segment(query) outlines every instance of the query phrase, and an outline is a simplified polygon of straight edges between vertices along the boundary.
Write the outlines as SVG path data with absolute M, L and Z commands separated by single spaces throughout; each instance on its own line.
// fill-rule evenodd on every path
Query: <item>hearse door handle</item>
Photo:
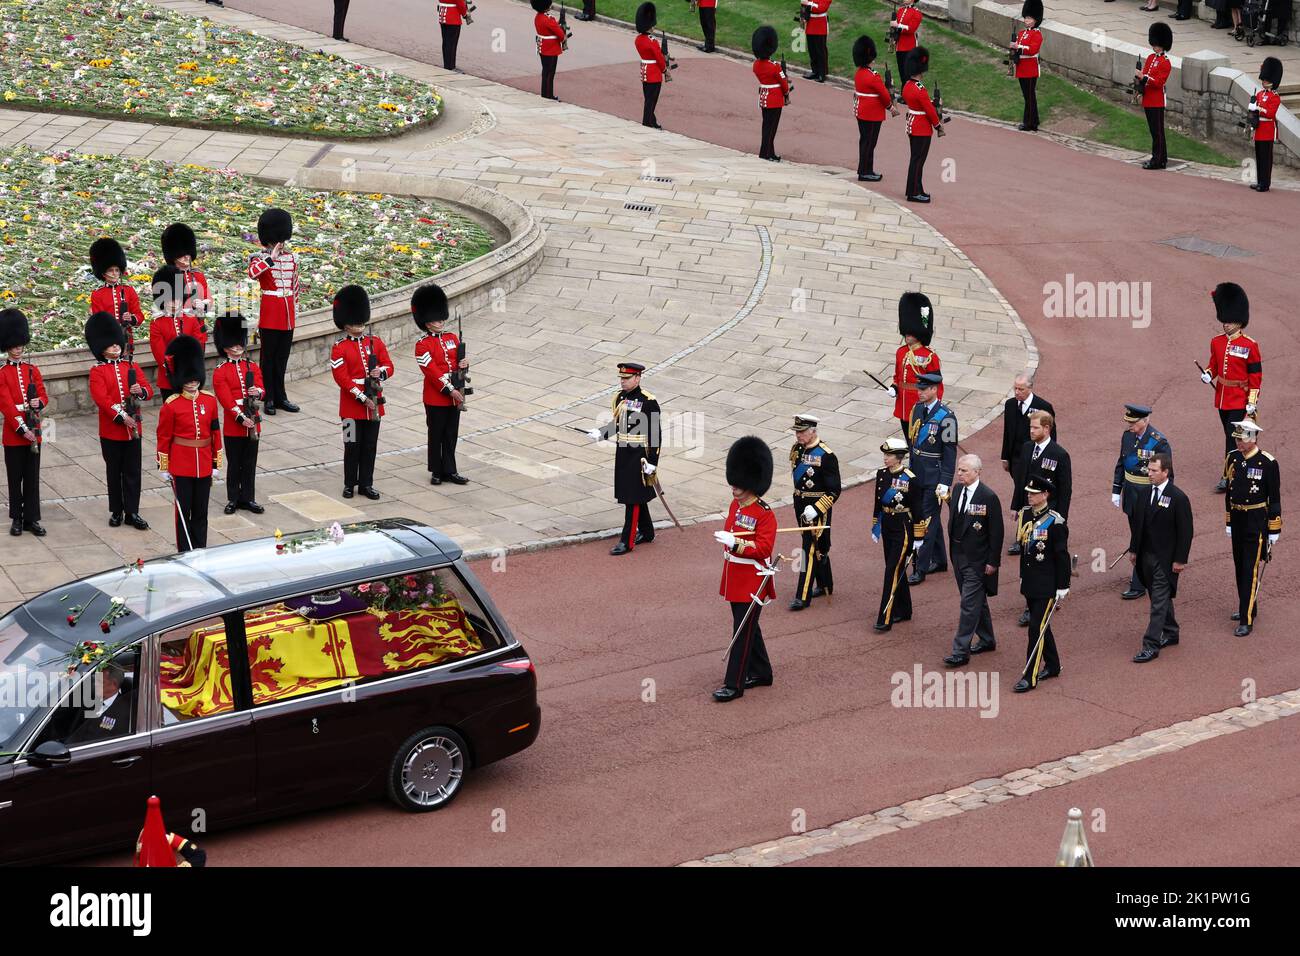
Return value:
M 12 806 L 12 801 L 5 801 L 0 803 L 0 810 L 6 809 Z
M 117 759 L 112 762 L 114 766 L 123 767 L 128 767 L 133 765 L 143 758 L 139 755 Z

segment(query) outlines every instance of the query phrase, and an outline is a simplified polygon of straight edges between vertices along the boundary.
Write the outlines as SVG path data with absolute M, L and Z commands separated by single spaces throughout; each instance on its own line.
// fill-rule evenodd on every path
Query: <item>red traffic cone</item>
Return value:
M 151 796 L 147 802 L 146 819 L 137 843 L 135 863 L 136 867 L 177 867 L 175 859 L 163 819 L 159 797 Z

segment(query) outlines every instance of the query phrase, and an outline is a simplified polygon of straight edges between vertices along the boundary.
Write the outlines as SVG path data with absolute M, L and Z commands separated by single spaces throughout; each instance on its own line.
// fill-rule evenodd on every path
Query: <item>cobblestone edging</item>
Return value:
M 1193 719 L 1172 724 L 1105 746 L 992 777 L 835 823 L 826 827 L 684 862 L 680 866 L 776 866 L 839 850 L 941 818 L 969 812 L 1059 786 L 1121 766 L 1300 713 L 1300 688 Z

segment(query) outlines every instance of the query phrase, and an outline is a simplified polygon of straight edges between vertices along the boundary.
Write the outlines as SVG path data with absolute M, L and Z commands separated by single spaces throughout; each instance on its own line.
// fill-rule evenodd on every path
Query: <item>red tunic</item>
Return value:
M 202 326 L 203 318 L 208 313 L 211 303 L 211 298 L 207 281 L 203 273 L 194 269 L 182 270 L 182 281 L 184 313 L 196 317 Z
M 907 106 L 906 128 L 908 136 L 931 137 L 935 126 L 939 126 L 939 117 L 924 86 L 917 78 L 912 77 L 904 85 L 900 96 Z
M 180 389 L 184 383 L 172 384 L 169 377 L 165 363 L 167 346 L 180 334 L 192 336 L 205 346 L 207 337 L 199 320 L 191 315 L 170 316 L 164 315 L 153 318 L 150 328 L 150 348 L 157 364 L 156 375 L 157 384 L 160 389 Z
M 89 375 L 89 386 L 92 399 L 99 412 L 99 437 L 117 441 L 129 441 L 141 436 L 136 433 L 136 421 L 125 413 L 125 404 L 129 395 L 130 370 L 135 369 L 137 382 L 144 390 L 144 394 L 138 397 L 137 402 L 144 402 L 153 397 L 153 391 L 139 366 L 124 359 L 104 361 L 91 368 Z
M 383 373 L 380 382 L 392 377 L 394 369 L 385 345 L 379 337 L 369 336 L 358 337 L 346 336 L 335 343 L 331 355 L 330 363 L 333 376 L 340 389 L 339 417 L 343 419 L 369 419 L 370 413 L 364 402 L 364 393 L 369 351 L 373 349 L 379 367 Z M 377 411 L 381 419 L 384 413 L 384 405 L 380 404 Z
M 1254 133 L 1254 141 L 1277 141 L 1277 130 L 1276 115 L 1281 103 L 1280 95 L 1272 90 L 1262 90 L 1257 93 L 1255 106 L 1259 114 L 1259 124 Z
M 801 6 L 809 8 L 808 13 L 808 19 L 805 32 L 809 36 L 825 36 L 828 32 L 828 11 L 832 0 L 800 0 Z
M 1020 52 L 1020 56 L 1017 62 L 1015 74 L 1017 78 L 1035 78 L 1040 75 L 1038 55 L 1043 41 L 1041 31 L 1037 29 L 1027 29 L 1020 31 L 1017 40 L 1017 46 Z
M 910 421 L 911 412 L 918 399 L 917 382 L 919 374 L 940 371 L 940 357 L 926 346 L 918 344 L 913 349 L 906 345 L 899 347 L 896 353 L 895 371 L 893 382 L 896 392 L 894 413 L 895 417 L 905 421 Z M 937 390 L 937 397 L 942 400 L 944 389 L 942 383 Z
M 416 343 L 415 356 L 424 376 L 423 403 L 430 406 L 445 407 L 455 405 L 450 394 L 453 389 L 450 376 L 457 363 L 458 337 L 453 333 L 445 332 L 440 335 L 427 334 Z
M 0 367 L 0 411 L 3 415 L 3 445 L 7 447 L 29 447 L 34 443 L 19 430 L 27 427 L 27 405 L 28 385 L 35 383 L 36 395 L 41 405 L 38 414 L 44 411 L 49 401 L 41 374 L 35 365 L 26 361 L 6 360 L 4 365 Z
M 245 413 L 244 403 L 248 396 L 246 381 L 248 369 L 252 369 L 254 386 L 258 389 L 264 389 L 260 366 L 245 357 L 238 360 L 226 359 L 217 365 L 212 378 L 213 390 L 223 414 L 223 430 L 229 438 L 250 437 L 250 421 L 241 422 L 238 416 Z M 256 425 L 257 434 L 261 434 L 261 422 Z
M 638 33 L 635 40 L 635 47 L 640 60 L 641 82 L 646 83 L 660 83 L 663 79 L 664 72 L 667 68 L 667 63 L 659 43 L 651 35 L 644 33 Z
M 1209 361 L 1205 370 L 1215 377 L 1215 409 L 1244 409 L 1249 404 L 1256 404 L 1262 381 L 1262 361 L 1258 343 L 1240 331 L 1231 338 L 1224 334 L 1217 335 L 1211 340 Z
M 110 314 L 121 323 L 125 318 L 124 331 L 128 342 L 123 354 L 128 355 L 133 354 L 134 346 L 133 328 L 144 324 L 145 320 L 136 289 L 124 283 L 120 282 L 114 284 L 105 284 L 90 294 L 90 314 L 102 311 Z M 123 304 L 127 308 L 124 317 L 122 310 Z
M 779 64 L 767 59 L 758 59 L 753 64 L 753 71 L 759 82 L 759 108 L 783 108 L 786 103 L 786 95 L 789 90 L 789 82 Z
M 462 25 L 464 16 L 468 15 L 468 8 L 466 0 L 437 0 L 438 23 L 448 25 Z
M 157 428 L 157 452 L 160 470 L 167 471 L 175 477 L 205 478 L 211 476 L 214 469 L 221 466 L 222 437 L 220 427 L 220 411 L 216 397 L 210 392 L 200 390 L 193 401 L 181 393 L 170 396 L 161 408 Z
M 914 6 L 899 9 L 896 20 L 900 33 L 896 46 L 897 52 L 907 52 L 917 47 L 917 34 L 921 26 L 923 16 L 920 10 Z
M 737 500 L 733 498 L 724 527 L 725 531 L 752 531 L 757 533 L 741 539 L 755 543 L 756 547 L 746 547 L 741 557 L 725 550 L 720 593 L 727 601 L 748 603 L 756 593 L 760 599 L 775 598 L 775 588 L 771 577 L 761 578 L 759 574 L 760 565 L 765 566 L 773 554 L 776 539 L 777 519 L 767 504 L 759 499 L 740 509 Z
M 717 0 L 699 0 L 698 5 L 697 3 L 698 8 L 716 8 L 717 4 Z
M 535 17 L 535 39 L 540 56 L 558 56 L 563 53 L 562 42 L 565 38 L 565 32 L 556 19 L 546 13 L 538 13 Z
M 1142 104 L 1143 108 L 1165 107 L 1165 84 L 1171 72 L 1171 64 L 1167 55 L 1151 53 L 1147 58 L 1142 73 L 1146 80 L 1142 96 Z
M 893 101 L 880 75 L 868 67 L 857 69 L 854 80 L 855 86 L 854 101 L 856 118 L 860 120 L 880 122 L 884 121 L 887 109 L 892 105 Z
M 258 282 L 262 292 L 259 308 L 259 329 L 285 331 L 294 329 L 296 325 L 297 296 L 299 289 L 298 267 L 295 254 L 285 251 L 273 259 L 266 251 L 251 256 L 247 275 Z

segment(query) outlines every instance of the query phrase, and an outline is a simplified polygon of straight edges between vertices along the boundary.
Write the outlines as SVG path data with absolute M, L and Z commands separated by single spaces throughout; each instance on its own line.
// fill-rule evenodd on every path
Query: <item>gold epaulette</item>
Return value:
M 169 404 L 173 401 L 181 397 L 181 392 L 176 392 L 166 398 L 164 404 Z
M 801 456 L 801 451 L 802 447 L 800 443 L 795 442 L 790 452 L 789 459 L 792 465 L 798 462 Z
M 909 468 L 905 467 L 902 470 L 903 473 L 907 475 L 909 479 L 916 477 L 914 473 Z
M 1260 450 L 1261 455 L 1270 461 L 1276 461 L 1275 457 L 1270 453 L 1266 452 L 1261 449 Z
M 642 389 L 641 393 L 644 399 L 652 401 L 656 400 L 654 395 Z
M 832 455 L 836 454 L 830 448 L 823 443 L 819 442 L 820 446 L 825 454 Z

